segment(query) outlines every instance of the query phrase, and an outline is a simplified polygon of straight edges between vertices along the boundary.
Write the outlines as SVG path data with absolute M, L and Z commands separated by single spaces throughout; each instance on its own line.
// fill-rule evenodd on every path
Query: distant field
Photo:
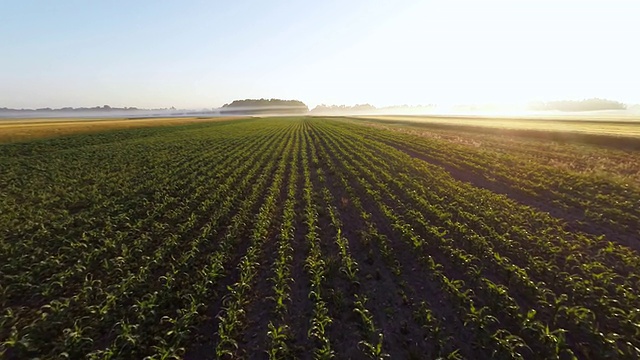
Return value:
M 30 139 L 47 138 L 76 134 L 97 132 L 120 129 L 127 129 L 144 127 L 165 126 L 181 125 L 209 121 L 220 121 L 236 119 L 238 117 L 222 117 L 208 118 L 192 117 L 174 118 L 153 118 L 131 119 L 58 119 L 45 118 L 41 119 L 0 119 L 0 143 L 25 141 Z
M 357 117 L 405 125 L 415 125 L 426 124 L 448 126 L 483 127 L 516 130 L 529 130 L 559 132 L 570 132 L 601 135 L 610 135 L 632 137 L 640 137 L 640 118 L 620 117 L 605 117 L 589 119 L 584 117 L 571 116 L 563 117 L 558 116 L 545 118 L 466 117 L 456 116 L 443 117 L 433 116 L 363 116 Z
M 638 359 L 640 353 L 640 151 L 614 146 L 621 137 L 597 135 L 600 143 L 587 143 L 584 137 L 544 137 L 525 132 L 479 131 L 477 126 L 417 126 L 384 119 L 291 117 L 216 121 L 184 119 L 148 121 L 148 127 L 122 128 L 132 120 L 79 124 L 81 131 L 108 131 L 79 135 L 74 123 L 54 125 L 76 135 L 35 140 L 48 125 L 26 126 L 25 141 L 0 145 L 0 357 L 8 359 L 44 358 L 135 359 L 288 358 L 393 359 Z

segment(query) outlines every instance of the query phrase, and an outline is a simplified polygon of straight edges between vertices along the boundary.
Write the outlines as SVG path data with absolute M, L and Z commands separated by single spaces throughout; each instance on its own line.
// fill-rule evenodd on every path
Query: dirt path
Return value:
M 640 244 L 633 234 L 622 232 L 618 229 L 601 226 L 590 221 L 580 209 L 574 208 L 562 209 L 554 205 L 552 200 L 541 198 L 536 198 L 512 186 L 506 182 L 496 181 L 491 181 L 482 175 L 473 172 L 472 170 L 453 166 L 428 155 L 411 150 L 398 144 L 387 142 L 384 143 L 412 157 L 441 167 L 446 171 L 455 179 L 469 184 L 475 187 L 486 189 L 494 193 L 503 195 L 517 202 L 547 213 L 554 218 L 565 220 L 567 230 L 573 232 L 582 232 L 594 235 L 604 235 L 607 240 L 613 241 L 640 252 Z

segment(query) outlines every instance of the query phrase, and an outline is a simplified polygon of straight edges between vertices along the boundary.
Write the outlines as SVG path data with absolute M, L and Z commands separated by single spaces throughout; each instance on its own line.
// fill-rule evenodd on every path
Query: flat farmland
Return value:
M 31 119 L 0 119 L 0 143 L 4 143 L 26 141 L 42 138 L 50 138 L 68 135 L 93 133 L 121 129 L 131 129 L 145 127 L 172 126 L 203 122 L 232 120 L 238 117 L 168 117 L 166 118 L 142 118 L 124 119 L 120 118 L 108 119 L 63 119 L 53 118 Z
M 481 130 L 500 129 L 501 132 L 527 132 L 531 133 L 538 132 L 547 133 L 554 132 L 558 134 L 593 135 L 609 136 L 632 137 L 636 138 L 640 137 L 640 117 L 636 115 L 603 115 L 590 117 L 565 115 L 529 117 L 505 117 L 465 116 L 435 116 L 413 115 L 400 116 L 396 115 L 382 115 L 378 116 L 360 116 L 356 118 L 407 126 L 413 126 L 470 128 Z
M 7 358 L 169 359 L 259 358 L 448 359 L 637 359 L 640 355 L 640 156 L 634 134 L 576 136 L 547 128 L 546 133 L 483 131 L 474 126 L 420 126 L 378 119 L 302 117 L 244 119 L 115 130 L 26 141 L 27 137 L 0 145 L 0 356 Z

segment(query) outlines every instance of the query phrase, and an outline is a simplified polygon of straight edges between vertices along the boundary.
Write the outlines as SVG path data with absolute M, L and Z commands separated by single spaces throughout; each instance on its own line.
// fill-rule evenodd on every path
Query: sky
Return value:
M 597 97 L 640 104 L 640 51 L 638 47 L 640 2 L 631 0 L 499 0 L 386 1 L 378 0 L 269 1 L 59 0 L 0 0 L 0 107 L 20 108 L 101 106 L 155 108 L 213 108 L 240 98 L 269 98 L 298 99 L 312 107 L 318 104 L 372 104 L 378 106 L 432 104 L 511 104 L 535 101 L 572 100 Z

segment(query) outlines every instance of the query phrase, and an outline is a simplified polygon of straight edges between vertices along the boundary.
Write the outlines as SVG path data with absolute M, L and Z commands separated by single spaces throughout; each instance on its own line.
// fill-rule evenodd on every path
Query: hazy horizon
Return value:
M 66 0 L 54 2 L 40 1 L 6 1 L 1 7 L 0 108 L 91 107 L 106 104 L 117 107 L 200 109 L 219 107 L 236 99 L 255 98 L 299 99 L 312 108 L 320 104 L 370 104 L 381 107 L 405 104 L 442 106 L 495 104 L 508 107 L 540 101 L 604 98 L 632 105 L 640 103 L 638 88 L 640 55 L 634 48 L 634 35 L 640 32 L 640 25 L 634 20 L 640 6 L 626 1 L 439 1 L 429 2 L 407 1 L 296 2 L 290 1 L 185 2 L 117 1 L 88 3 Z

